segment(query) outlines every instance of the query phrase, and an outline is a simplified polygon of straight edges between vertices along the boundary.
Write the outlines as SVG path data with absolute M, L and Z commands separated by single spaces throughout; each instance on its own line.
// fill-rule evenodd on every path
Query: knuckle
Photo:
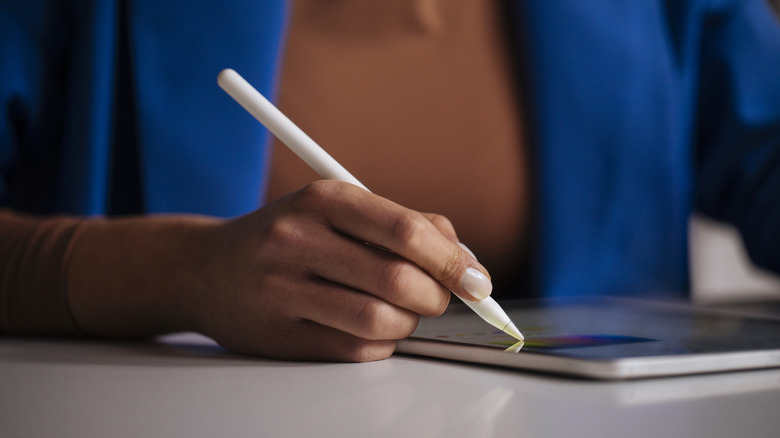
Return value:
M 459 278 L 459 274 L 463 271 L 465 263 L 461 260 L 461 253 L 457 247 L 454 247 L 448 258 L 446 263 L 442 267 L 440 271 L 436 273 L 435 277 L 443 284 L 455 284 Z
M 361 337 L 367 339 L 380 339 L 383 328 L 383 313 L 384 307 L 381 301 L 376 299 L 366 300 L 356 317 L 356 325 L 361 334 Z
M 375 341 L 364 339 L 355 339 L 349 350 L 348 356 L 348 360 L 354 362 L 367 362 L 385 359 L 391 356 L 395 348 L 395 342 L 391 341 Z
M 273 244 L 285 247 L 289 247 L 305 241 L 306 240 L 305 231 L 294 221 L 286 219 L 280 219 L 271 223 L 266 233 L 266 238 Z
M 428 222 L 423 215 L 415 211 L 409 210 L 398 215 L 395 220 L 392 226 L 392 234 L 394 239 L 404 245 L 412 245 L 424 231 Z
M 432 214 L 429 218 L 429 220 L 436 228 L 442 232 L 447 235 L 455 235 L 455 230 L 453 225 L 451 221 L 446 217 L 442 215 L 438 214 Z
M 400 334 L 399 339 L 402 339 L 411 336 L 417 328 L 420 320 L 420 316 L 414 313 L 406 325 L 405 329 L 403 329 L 403 333 Z
M 299 191 L 295 197 L 297 204 L 307 209 L 323 207 L 334 200 L 339 198 L 338 194 L 341 189 L 341 185 L 333 181 L 325 180 L 317 180 L 308 184 Z
M 438 301 L 434 306 L 431 313 L 425 316 L 436 317 L 441 316 L 446 310 L 449 304 L 451 294 L 446 290 L 445 293 L 439 294 L 440 299 Z
M 382 291 L 385 298 L 392 302 L 410 286 L 411 271 L 413 268 L 409 263 L 401 261 L 392 261 L 384 264 L 379 275 L 378 288 Z

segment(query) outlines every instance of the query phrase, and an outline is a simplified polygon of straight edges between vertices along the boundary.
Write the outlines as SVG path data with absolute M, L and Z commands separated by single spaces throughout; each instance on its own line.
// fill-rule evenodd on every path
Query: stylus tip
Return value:
M 506 333 L 517 339 L 522 341 L 524 340 L 524 336 L 522 334 L 512 322 L 509 322 L 505 328 L 502 330 Z

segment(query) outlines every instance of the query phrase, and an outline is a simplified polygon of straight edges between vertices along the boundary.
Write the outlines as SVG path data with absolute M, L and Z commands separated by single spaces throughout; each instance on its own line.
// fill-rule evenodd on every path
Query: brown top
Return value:
M 491 273 L 498 286 L 520 262 L 526 232 L 529 196 L 521 110 L 518 105 L 500 14 L 500 2 L 476 0 L 331 0 L 299 0 L 295 1 L 279 96 L 280 109 L 375 193 L 417 210 L 443 214 L 453 222 L 461 240 L 469 246 Z M 274 148 L 269 194 L 269 201 L 301 187 L 318 177 L 284 146 Z

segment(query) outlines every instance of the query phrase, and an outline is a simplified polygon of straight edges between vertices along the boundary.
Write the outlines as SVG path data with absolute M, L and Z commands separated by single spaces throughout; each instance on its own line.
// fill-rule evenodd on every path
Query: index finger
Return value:
M 435 225 L 421 213 L 404 207 L 391 201 L 347 183 L 327 182 L 310 184 L 310 189 L 316 191 L 321 202 L 327 203 L 327 208 L 322 209 L 324 215 L 329 224 L 339 231 L 358 239 L 386 248 L 416 264 L 449 290 L 468 300 L 480 300 L 490 295 L 492 291 L 492 284 L 486 269 L 467 252 L 437 229 Z

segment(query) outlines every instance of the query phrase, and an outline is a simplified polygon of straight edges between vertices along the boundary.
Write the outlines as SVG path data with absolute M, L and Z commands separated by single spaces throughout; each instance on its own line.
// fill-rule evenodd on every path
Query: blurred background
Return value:
M 694 215 L 691 219 L 690 227 L 691 286 L 694 300 L 703 303 L 713 303 L 729 301 L 745 301 L 780 300 L 780 276 L 774 274 L 756 267 L 751 262 L 735 228 L 711 220 L 703 217 Z M 780 18 L 780 0 L 768 0 L 773 7 Z

